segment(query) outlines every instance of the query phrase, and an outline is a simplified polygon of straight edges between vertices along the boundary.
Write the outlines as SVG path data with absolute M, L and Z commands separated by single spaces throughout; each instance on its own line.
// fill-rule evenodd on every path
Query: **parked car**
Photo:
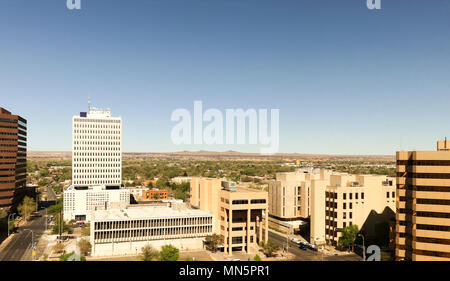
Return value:
M 318 249 L 317 245 L 311 245 L 310 243 L 309 248 L 310 249 L 314 251 L 318 251 Z
M 299 247 L 301 250 L 305 250 L 306 251 L 308 249 L 306 245 L 302 243 L 301 243 Z
M 292 238 L 291 241 L 292 242 L 296 244 L 300 244 L 301 241 L 297 238 Z

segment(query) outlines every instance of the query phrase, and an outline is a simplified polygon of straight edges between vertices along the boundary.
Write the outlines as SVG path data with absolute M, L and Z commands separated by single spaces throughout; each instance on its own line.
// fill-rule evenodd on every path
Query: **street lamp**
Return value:
M 34 240 L 34 234 L 33 230 L 29 229 L 24 229 L 24 231 L 30 231 L 31 233 L 32 242 L 31 243 L 32 257 L 33 261 L 34 259 L 33 251 L 35 250 L 34 247 L 35 249 Z
M 359 234 L 356 236 L 361 236 L 363 240 L 363 260 L 366 261 L 365 246 L 365 242 L 363 234 Z

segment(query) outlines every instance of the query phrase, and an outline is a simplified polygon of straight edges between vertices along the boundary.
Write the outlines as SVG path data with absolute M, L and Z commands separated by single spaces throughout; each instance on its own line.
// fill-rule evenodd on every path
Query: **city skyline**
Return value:
M 0 4 L 0 34 L 4 40 L 0 48 L 0 59 L 6 67 L 0 68 L 0 94 L 3 108 L 23 115 L 29 122 L 28 149 L 32 151 L 71 151 L 71 117 L 86 108 L 89 96 L 94 106 L 103 108 L 110 107 L 114 116 L 122 116 L 124 124 L 123 152 L 171 152 L 189 150 L 257 152 L 261 146 L 243 146 L 173 145 L 169 133 L 175 124 L 170 119 L 171 113 L 178 108 L 192 109 L 194 100 L 202 100 L 206 108 L 263 108 L 280 110 L 280 153 L 394 155 L 397 150 L 432 150 L 436 140 L 448 136 L 449 127 L 441 124 L 450 117 L 446 107 L 450 83 L 445 74 L 450 67 L 450 39 L 444 35 L 450 24 L 448 2 L 437 0 L 434 6 L 414 0 L 406 4 L 386 1 L 381 10 L 368 10 L 365 1 L 320 1 L 294 1 L 281 5 L 272 1 L 183 2 L 174 0 L 137 2 L 126 4 L 122 1 L 86 1 L 80 11 L 69 11 L 63 1 L 5 1 Z

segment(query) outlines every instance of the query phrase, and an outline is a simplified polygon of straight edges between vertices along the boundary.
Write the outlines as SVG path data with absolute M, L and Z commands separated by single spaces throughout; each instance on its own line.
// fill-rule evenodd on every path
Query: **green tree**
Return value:
M 143 261 L 150 261 L 158 259 L 159 255 L 160 257 L 160 252 L 151 246 L 149 245 L 147 245 L 141 248 L 141 250 L 140 259 Z
M 70 234 L 74 233 L 73 232 L 73 229 L 71 225 L 65 223 L 65 222 L 61 217 L 61 215 L 59 215 L 57 219 L 55 224 L 52 229 L 52 234 L 60 234 L 60 230 L 61 232 L 61 234 L 66 232 Z
M 279 250 L 279 246 L 272 241 L 270 239 L 266 244 L 262 243 L 263 247 L 264 254 L 268 257 L 275 255 L 273 254 Z
M 354 246 L 354 242 L 356 238 L 359 231 L 358 226 L 356 225 L 351 225 L 344 228 L 343 228 L 342 232 L 342 236 L 339 238 L 338 243 L 341 247 L 349 249 L 351 248 L 353 252 Z
M 165 245 L 161 247 L 160 257 L 160 261 L 177 261 L 179 257 L 179 249 L 169 244 L 170 245 Z
M 25 196 L 22 202 L 18 207 L 18 211 L 21 216 L 27 220 L 29 215 L 35 211 L 36 211 L 36 203 L 34 199 L 30 197 L 26 196 Z
M 224 239 L 222 235 L 220 235 L 213 233 L 215 234 L 209 235 L 208 234 L 205 238 L 205 245 L 208 250 L 216 253 L 218 245 L 224 243 Z
M 255 255 L 253 260 L 256 261 L 262 261 L 261 257 L 260 256 L 256 254 L 257 255 Z
M 81 233 L 82 236 L 90 236 L 90 225 L 88 222 L 85 226 L 85 227 L 82 228 Z
M 79 261 L 86 261 L 86 258 L 82 255 L 78 257 L 75 257 L 73 256 L 77 254 L 75 252 L 71 252 L 71 253 L 64 254 L 60 256 L 59 257 L 59 261 L 75 261 L 79 259 Z
M 90 254 L 91 250 L 91 246 L 90 242 L 86 239 L 82 239 L 78 242 L 78 246 L 82 255 L 87 256 Z

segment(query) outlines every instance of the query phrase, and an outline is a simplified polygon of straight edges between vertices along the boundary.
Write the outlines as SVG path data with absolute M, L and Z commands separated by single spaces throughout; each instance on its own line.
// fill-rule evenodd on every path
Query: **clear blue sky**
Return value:
M 175 123 L 170 121 L 171 111 L 180 107 L 192 109 L 194 100 L 202 100 L 205 108 L 280 108 L 280 152 L 351 154 L 392 154 L 401 149 L 434 149 L 436 140 L 450 135 L 450 0 L 382 0 L 382 10 L 367 10 L 365 0 L 288 0 L 82 0 L 82 11 L 66 10 L 65 0 L 1 0 L 0 5 L 0 105 L 26 118 L 29 123 L 29 150 L 71 150 L 71 117 L 86 109 L 88 96 L 96 107 L 111 107 L 113 115 L 122 116 L 124 123 L 124 152 L 144 151 L 153 152 L 191 150 L 233 150 L 255 152 L 260 147 L 194 146 L 177 146 L 171 143 L 170 132 Z

